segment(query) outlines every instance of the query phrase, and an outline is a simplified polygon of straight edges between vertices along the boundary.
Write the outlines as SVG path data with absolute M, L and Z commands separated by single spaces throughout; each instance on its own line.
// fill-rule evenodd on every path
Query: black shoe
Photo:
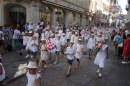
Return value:
M 21 53 L 19 53 L 19 55 L 24 55 Z
M 91 57 L 88 58 L 91 60 Z

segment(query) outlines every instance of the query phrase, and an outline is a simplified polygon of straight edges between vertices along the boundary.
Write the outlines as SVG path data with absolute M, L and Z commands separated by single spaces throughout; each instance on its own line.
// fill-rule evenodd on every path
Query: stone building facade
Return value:
M 93 25 L 93 15 L 92 11 L 89 11 L 89 8 L 91 0 L 0 0 L 0 25 L 9 24 L 18 24 L 18 23 L 22 24 L 28 22 L 33 22 L 36 26 L 38 22 L 42 20 L 45 21 L 46 24 L 49 23 L 53 26 L 58 22 L 62 24 L 63 22 L 67 27 L 67 25 L 72 24 L 78 22 L 80 26 L 81 25 Z

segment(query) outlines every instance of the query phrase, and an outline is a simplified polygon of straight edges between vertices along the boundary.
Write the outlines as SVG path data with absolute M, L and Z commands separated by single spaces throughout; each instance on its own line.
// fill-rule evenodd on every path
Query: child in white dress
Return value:
M 55 66 L 59 60 L 59 56 L 61 49 L 61 45 L 62 43 L 60 39 L 61 38 L 59 34 L 57 36 L 56 42 L 55 40 L 56 48 L 55 49 L 56 59 L 54 63 Z
M 82 56 L 83 48 L 82 39 L 78 39 L 78 44 L 76 46 L 76 52 L 75 56 L 77 59 L 76 69 L 77 68 L 78 68 L 79 63 L 80 65 L 80 60 L 79 60 Z
M 31 55 L 32 53 L 31 58 L 33 58 L 34 60 L 38 59 L 36 57 L 36 54 L 38 50 L 38 41 L 35 36 L 32 37 L 31 46 Z
M 42 86 L 41 83 L 41 75 L 37 73 L 37 63 L 36 62 L 32 62 L 30 61 L 28 65 L 25 67 L 27 67 L 27 71 L 26 75 L 28 80 L 28 82 L 26 86 Z
M 44 38 L 45 38 L 45 30 L 43 30 L 41 35 L 41 39 Z
M 66 50 L 67 60 L 68 58 L 68 63 L 69 67 L 68 68 L 68 72 L 66 74 L 68 77 L 70 74 L 72 65 L 74 58 L 74 56 L 76 52 L 76 50 L 73 46 L 73 41 L 70 41 L 70 43 Z
M 98 69 L 97 74 L 98 72 L 100 79 L 102 77 L 101 72 L 102 74 L 102 69 L 104 68 L 106 59 L 108 59 L 108 45 L 106 45 L 104 40 L 101 40 L 101 43 L 97 46 L 101 46 L 101 48 L 97 54 L 95 59 L 94 64 L 98 65 Z
M 30 57 L 31 46 L 30 42 L 31 44 L 32 38 L 32 31 L 29 31 L 27 41 L 28 39 L 26 49 L 27 53 L 26 58 Z
M 87 46 L 89 50 L 89 58 L 91 61 L 91 57 L 92 55 L 93 49 L 95 46 L 95 42 L 94 33 L 93 35 L 92 33 L 91 38 L 89 38 L 87 45 Z
M 47 49 L 46 39 L 44 38 L 42 38 L 41 41 L 42 41 L 40 45 L 41 56 L 39 66 L 39 72 L 41 72 L 44 66 L 45 65 L 47 60 L 48 60 Z

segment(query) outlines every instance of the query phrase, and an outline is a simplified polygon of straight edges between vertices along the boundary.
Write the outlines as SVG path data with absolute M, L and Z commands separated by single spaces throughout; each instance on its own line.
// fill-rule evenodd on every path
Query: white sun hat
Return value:
M 66 30 L 69 31 L 69 29 Z
M 54 36 L 53 32 L 51 35 L 52 36 Z
M 29 33 L 32 33 L 32 31 L 29 31 Z
M 29 68 L 37 68 L 37 63 L 35 62 L 30 61 L 26 67 Z
M 82 39 L 78 39 L 78 41 L 82 41 Z
M 70 43 L 75 43 L 72 41 L 70 41 Z
M 46 41 L 46 38 L 44 37 L 40 40 L 42 41 Z
M 58 37 L 60 37 L 60 34 L 57 34 Z
M 75 32 L 75 34 L 80 34 L 77 32 Z
M 65 33 L 62 33 L 62 35 L 65 35 Z

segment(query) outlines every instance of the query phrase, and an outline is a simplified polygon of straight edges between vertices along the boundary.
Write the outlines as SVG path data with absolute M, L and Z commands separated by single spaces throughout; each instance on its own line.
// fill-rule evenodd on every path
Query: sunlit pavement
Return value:
M 125 65 L 121 64 L 122 59 L 118 59 L 114 57 L 114 53 L 113 46 L 109 46 L 109 58 L 106 62 L 106 65 L 104 70 L 103 71 L 103 76 L 102 78 L 98 78 L 98 76 L 96 73 L 98 67 L 97 66 L 93 64 L 95 56 L 95 55 L 92 56 L 92 60 L 90 60 L 88 59 L 88 55 L 83 55 L 83 57 L 81 59 L 81 63 L 78 69 L 75 69 L 76 59 L 74 60 L 73 67 L 71 75 L 72 76 L 66 77 L 67 68 L 68 66 L 67 64 L 67 60 L 65 56 L 64 58 L 62 54 L 60 57 L 60 59 L 58 64 L 57 65 L 53 65 L 54 59 L 55 61 L 54 54 L 51 60 L 48 60 L 46 69 L 45 67 L 42 73 L 41 72 L 42 78 L 42 86 L 130 86 L 130 65 Z M 5 80 L 6 86 L 26 86 L 27 82 L 26 74 L 26 69 L 25 67 L 30 59 L 25 59 L 25 53 L 22 57 L 17 54 L 21 51 L 20 50 L 16 50 L 10 53 L 8 51 L 3 57 L 3 63 L 5 68 L 6 74 L 6 78 Z M 84 51 L 87 51 L 85 46 Z M 38 57 L 40 56 L 39 54 Z

